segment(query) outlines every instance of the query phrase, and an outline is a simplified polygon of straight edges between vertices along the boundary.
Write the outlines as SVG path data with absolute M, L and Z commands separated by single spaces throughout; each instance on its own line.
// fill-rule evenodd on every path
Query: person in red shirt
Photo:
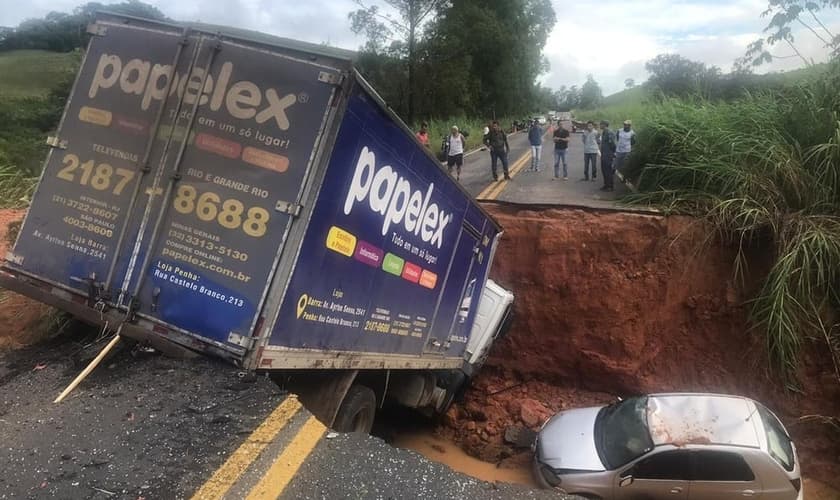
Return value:
M 425 146 L 428 148 L 430 146 L 429 142 L 428 125 L 426 122 L 422 122 L 420 129 L 416 134 L 417 139 Z

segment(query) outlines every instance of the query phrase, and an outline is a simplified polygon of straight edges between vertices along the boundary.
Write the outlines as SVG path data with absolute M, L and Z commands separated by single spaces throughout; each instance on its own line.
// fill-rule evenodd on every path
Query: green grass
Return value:
M 647 99 L 649 95 L 649 90 L 645 87 L 641 85 L 618 92 L 605 97 L 602 102 L 601 107 L 607 107 L 619 105 L 623 105 L 629 103 L 641 102 Z
M 11 208 L 20 208 L 28 206 L 30 200 L 38 181 L 38 177 L 33 175 L 29 175 L 17 167 L 9 165 L 0 165 L 0 208 L 4 209 Z
M 628 200 L 704 217 L 723 240 L 734 243 L 739 249 L 735 263 L 736 275 L 741 274 L 752 251 L 772 252 L 773 264 L 758 296 L 752 303 L 751 318 L 754 325 L 765 332 L 767 351 L 775 369 L 785 376 L 789 387 L 794 387 L 800 349 L 806 337 L 821 339 L 838 363 L 838 314 L 840 303 L 840 65 L 798 84 L 748 95 L 731 102 L 667 99 L 641 110 L 637 145 L 629 174 L 641 191 Z
M 16 51 L 0 52 L 0 99 L 7 97 L 17 98 L 22 97 L 44 97 L 54 88 L 55 84 L 68 76 L 75 73 L 81 56 L 77 53 L 60 53 L 37 50 L 14 50 Z

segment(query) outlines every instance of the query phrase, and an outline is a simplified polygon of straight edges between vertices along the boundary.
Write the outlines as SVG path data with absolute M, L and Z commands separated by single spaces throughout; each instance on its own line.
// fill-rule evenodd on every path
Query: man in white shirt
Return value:
M 453 175 L 453 167 L 456 167 L 456 172 L 455 176 L 457 180 L 459 180 L 462 166 L 463 164 L 463 157 L 465 145 L 465 138 L 459 131 L 458 126 L 451 126 L 451 134 L 448 136 L 446 145 L 447 149 L 447 163 L 449 174 Z
M 625 178 L 621 170 L 632 150 L 632 146 L 636 144 L 635 133 L 632 129 L 632 124 L 631 120 L 625 120 L 622 128 L 616 133 L 616 152 L 613 169 L 620 181 L 625 182 Z

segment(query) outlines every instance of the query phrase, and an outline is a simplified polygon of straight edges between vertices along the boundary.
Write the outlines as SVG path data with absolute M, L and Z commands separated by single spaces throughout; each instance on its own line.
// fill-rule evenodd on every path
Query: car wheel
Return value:
M 353 432 L 369 433 L 372 428 L 375 416 L 376 408 L 376 398 L 374 392 L 368 387 L 360 385 L 353 385 L 349 389 L 342 402 L 333 424 L 333 429 L 337 431 L 346 433 Z

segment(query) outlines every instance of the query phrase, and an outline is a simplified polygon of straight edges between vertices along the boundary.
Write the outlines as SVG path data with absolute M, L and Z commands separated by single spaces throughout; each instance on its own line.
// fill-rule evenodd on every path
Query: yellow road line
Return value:
M 479 194 L 475 199 L 490 199 L 490 193 L 497 189 L 500 185 L 504 185 L 508 181 L 504 180 L 499 183 L 493 182 Z M 516 161 L 509 169 L 512 174 L 517 167 L 524 164 L 529 159 L 531 154 L 530 152 L 526 152 L 523 156 Z
M 236 482 L 252 463 L 301 408 L 301 404 L 295 396 L 289 396 L 260 424 L 246 440 L 192 497 L 192 500 L 221 499 Z
M 504 180 L 496 184 L 492 184 L 476 198 L 478 199 L 493 200 L 504 190 L 509 181 L 508 180 Z M 529 151 L 524 155 L 509 169 L 511 178 L 518 174 L 527 164 L 531 157 L 531 152 Z
M 318 443 L 326 430 L 326 427 L 313 416 L 309 418 L 255 487 L 251 490 L 246 500 L 276 500 L 280 496 L 297 472 L 300 467 Z

